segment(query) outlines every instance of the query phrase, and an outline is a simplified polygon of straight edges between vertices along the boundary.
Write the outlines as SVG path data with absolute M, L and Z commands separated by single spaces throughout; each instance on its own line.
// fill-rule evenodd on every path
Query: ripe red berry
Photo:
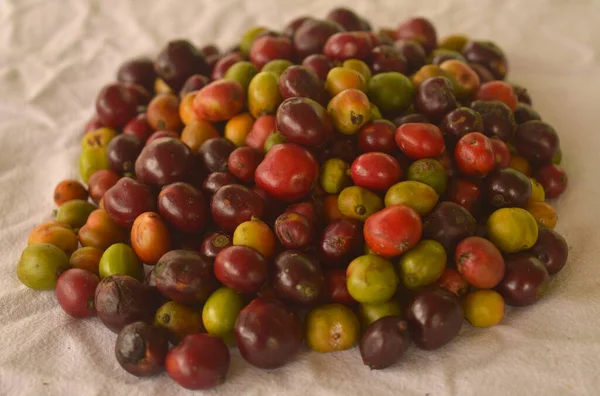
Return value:
M 441 154 L 445 149 L 444 137 L 440 129 L 435 125 L 427 123 L 406 123 L 397 128 L 395 135 L 395 142 L 405 155 L 413 159 L 433 158 Z
M 489 138 L 478 132 L 471 132 L 462 137 L 457 144 L 455 150 L 455 160 L 458 167 L 461 172 L 468 175 L 483 177 L 488 173 L 494 169 L 496 165 L 496 161 L 492 144 Z

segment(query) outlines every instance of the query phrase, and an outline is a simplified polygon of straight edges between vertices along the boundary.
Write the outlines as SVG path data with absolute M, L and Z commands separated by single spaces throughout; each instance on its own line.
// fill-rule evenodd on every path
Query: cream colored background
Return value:
M 408 16 L 423 15 L 433 19 L 441 36 L 457 31 L 496 41 L 505 51 L 510 61 L 510 80 L 527 86 L 542 117 L 555 126 L 562 139 L 565 166 L 570 176 L 570 188 L 557 204 L 560 217 L 558 229 L 567 239 L 572 250 L 567 267 L 555 278 L 546 297 L 535 306 L 509 312 L 499 327 L 478 331 L 465 323 L 460 338 L 438 351 L 424 352 L 412 347 L 403 362 L 383 372 L 371 372 L 361 364 L 358 350 L 325 356 L 304 351 L 294 363 L 273 372 L 262 371 L 249 366 L 234 351 L 228 381 L 209 395 L 546 395 L 600 395 L 600 219 L 599 204 L 600 136 L 600 2 L 591 0 L 455 1 L 363 0 L 354 2 L 356 10 L 368 16 L 375 26 L 393 26 Z M 335 5 L 352 3 L 347 1 L 205 0 L 170 1 L 96 0 L 0 0 L 0 395 L 165 395 L 194 394 L 178 387 L 165 375 L 142 381 L 122 371 L 113 357 L 114 336 L 95 319 L 76 322 L 61 311 L 52 292 L 32 292 L 18 282 L 14 269 L 30 230 L 52 212 L 52 187 L 63 178 L 75 177 L 79 136 L 101 86 L 113 79 L 118 65 L 130 56 L 155 53 L 169 38 L 186 37 L 198 44 L 214 42 L 222 46 L 232 45 L 244 30 L 255 23 L 280 28 L 293 17 L 303 14 L 322 16 Z

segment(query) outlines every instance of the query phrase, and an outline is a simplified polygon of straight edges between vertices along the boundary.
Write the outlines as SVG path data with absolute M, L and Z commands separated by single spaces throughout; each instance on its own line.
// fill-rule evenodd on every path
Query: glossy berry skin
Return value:
M 509 166 L 511 157 L 510 150 L 505 142 L 500 139 L 496 137 L 494 137 L 489 140 L 491 141 L 496 163 L 496 169 L 504 169 Z
M 358 148 L 361 153 L 376 151 L 391 154 L 395 153 L 398 150 L 394 138 L 396 131 L 395 125 L 386 120 L 373 120 L 362 127 L 358 134 Z
M 303 332 L 301 323 L 294 313 L 279 301 L 263 297 L 259 297 L 254 300 L 240 312 L 235 325 L 235 333 L 236 343 L 243 358 L 254 366 L 265 369 L 273 369 L 283 366 L 294 358 L 300 351 L 303 339 Z
M 148 122 L 147 118 L 146 113 L 141 113 L 134 118 L 129 121 L 123 128 L 123 134 L 136 136 L 140 142 L 145 143 L 151 135 L 155 132 Z
M 496 80 L 494 76 L 486 67 L 481 65 L 482 64 L 468 62 L 468 66 L 478 75 L 481 83 L 489 82 L 492 81 Z
M 304 66 L 293 65 L 287 68 L 281 75 L 279 79 L 279 90 L 283 99 L 295 97 L 302 97 L 311 99 L 319 103 L 323 106 L 326 106 L 328 99 L 327 93 L 324 88 L 323 83 L 315 72 L 309 68 Z
M 557 165 L 551 164 L 546 164 L 537 169 L 534 174 L 535 179 L 543 186 L 546 197 L 551 199 L 558 198 L 566 189 L 568 185 L 568 177 L 564 169 Z
M 321 292 L 324 285 L 324 275 L 318 261 L 309 255 L 301 251 L 295 250 L 286 250 L 277 256 L 274 261 L 274 268 L 272 285 L 278 295 L 287 301 L 298 304 L 305 305 L 310 305 L 317 302 L 321 296 Z
M 550 275 L 558 273 L 565 265 L 567 260 L 569 248 L 565 239 L 555 231 L 544 227 L 540 227 L 538 233 L 538 238 L 534 246 L 525 253 L 535 257 L 543 263 Z
M 214 138 L 205 141 L 199 149 L 198 156 L 205 169 L 212 173 L 215 172 L 226 172 L 228 169 L 228 159 L 230 155 L 236 148 L 235 144 L 224 138 Z
M 452 202 L 443 201 L 430 214 L 425 217 L 423 224 L 423 236 L 427 239 L 432 239 L 442 244 L 450 258 L 454 254 L 455 246 L 462 240 L 475 234 L 476 228 L 476 220 L 466 209 Z
M 143 147 L 141 142 L 136 136 L 127 134 L 120 134 L 111 140 L 107 148 L 107 158 L 112 170 L 120 174 L 122 174 L 133 171 L 135 162 Z
M 413 113 L 415 114 L 409 114 L 402 116 L 394 118 L 393 123 L 398 127 L 408 123 L 430 123 L 430 121 L 427 117 L 422 114 L 418 113 Z
M 62 206 L 63 204 L 72 200 L 80 200 L 87 201 L 88 197 L 88 192 L 84 186 L 79 181 L 70 179 L 72 180 L 67 179 L 60 182 L 55 188 L 53 196 L 54 202 L 57 206 Z
M 389 154 L 378 152 L 371 152 L 362 154 L 353 161 L 350 171 L 352 179 L 355 185 L 376 191 L 385 191 L 394 184 L 399 181 L 402 175 L 402 170 L 396 159 Z
M 203 303 L 216 288 L 216 282 L 213 276 L 212 266 L 209 260 L 205 258 L 195 251 L 187 250 L 171 250 L 162 256 L 156 265 L 153 270 L 155 282 L 157 287 L 164 296 L 178 303 L 185 304 L 196 304 Z
M 306 216 L 292 212 L 287 212 L 280 215 L 276 220 L 274 226 L 274 230 L 280 243 L 287 249 L 303 249 L 309 247 L 314 238 L 314 227 L 311 221 Z
M 547 269 L 537 258 L 529 256 L 526 254 L 520 254 L 508 258 L 505 263 L 506 269 L 504 277 L 498 286 L 497 291 L 503 296 L 506 303 L 513 306 L 526 306 L 534 303 L 541 299 L 547 290 L 550 279 Z
M 233 245 L 243 245 L 255 249 L 267 259 L 271 258 L 275 249 L 275 236 L 269 226 L 264 222 L 258 219 L 254 218 L 252 220 L 246 221 L 238 226 L 233 233 Z
M 396 143 L 403 153 L 412 159 L 431 158 L 436 157 L 442 153 L 445 149 L 444 138 L 439 128 L 433 124 L 421 123 L 409 123 L 401 125 L 396 131 L 395 136 Z
M 113 128 L 119 128 L 123 126 L 137 115 L 139 107 L 147 104 L 149 98 L 144 95 L 149 95 L 146 90 L 139 86 L 125 83 L 115 83 L 105 86 L 100 92 L 96 101 L 96 111 L 99 119 L 102 124 Z M 145 93 L 141 94 L 140 90 Z
M 517 152 L 528 160 L 533 165 L 549 164 L 559 148 L 560 144 L 558 135 L 552 126 L 542 121 L 533 120 L 520 124 L 514 134 L 514 144 Z
M 494 152 L 490 139 L 481 133 L 477 132 L 472 132 L 463 136 L 457 143 L 454 153 L 454 157 L 459 170 L 464 174 L 479 177 L 483 177 L 493 170 L 496 165 Z
M 265 208 L 263 199 L 246 186 L 234 184 L 228 185 L 221 188 L 213 195 L 211 203 L 211 213 L 214 221 L 220 228 L 226 231 L 231 232 L 235 231 L 236 227 L 243 222 L 251 220 L 253 217 L 260 218 L 263 216 Z
M 471 323 L 474 327 L 483 328 L 491 327 L 500 323 L 504 316 L 505 312 L 505 303 L 503 298 L 497 291 L 489 289 L 479 289 L 468 293 L 462 301 L 462 305 L 465 315 L 465 319 Z
M 468 42 L 462 49 L 462 53 L 469 62 L 472 63 L 478 64 L 486 68 L 493 76 L 497 80 L 503 80 L 505 77 L 508 70 L 508 65 L 504 54 L 498 46 L 489 41 L 477 41 L 473 40 Z
M 156 130 L 168 130 L 178 132 L 183 126 L 179 111 L 180 103 L 179 97 L 170 93 L 164 93 L 156 96 L 149 103 L 146 110 L 147 120 L 150 126 Z
M 420 349 L 431 350 L 438 349 L 449 342 L 457 336 L 462 326 L 464 318 L 463 312 L 457 297 L 451 292 L 441 288 L 434 288 L 421 291 L 409 302 L 406 313 L 406 318 L 413 341 Z
M 428 53 L 437 47 L 437 35 L 434 25 L 428 20 L 421 17 L 417 17 L 408 19 L 400 24 L 395 31 L 395 40 L 414 40 L 418 42 L 422 45 L 424 50 Z
M 366 29 L 360 17 L 356 13 L 349 9 L 344 7 L 333 8 L 327 15 L 325 19 L 335 22 L 339 24 L 347 31 L 361 31 Z
M 236 292 L 241 293 L 253 294 L 258 292 L 264 285 L 268 278 L 268 264 L 266 260 L 258 251 L 246 246 L 229 246 L 222 249 L 215 257 L 214 268 L 215 275 L 219 281 Z
M 64 272 L 58 277 L 56 285 L 56 297 L 62 309 L 71 316 L 78 318 L 90 317 L 95 315 L 94 298 L 95 290 L 100 280 L 97 276 L 88 271 L 77 268 L 73 268 Z
M 240 180 L 245 183 L 252 183 L 254 180 L 255 171 L 258 166 L 264 157 L 264 151 L 250 147 L 238 147 L 230 154 L 227 165 L 229 172 Z
M 152 98 L 151 91 L 146 90 L 145 88 L 137 84 L 127 83 L 121 83 L 129 90 L 130 90 L 137 99 L 138 105 L 137 111 L 138 113 L 142 112 L 147 105 L 148 105 Z
M 449 267 L 445 268 L 443 273 L 436 283 L 436 285 L 447 290 L 451 292 L 460 298 L 467 294 L 469 290 L 469 285 L 456 269 Z
M 329 303 L 337 303 L 351 306 L 357 304 L 357 301 L 348 293 L 347 284 L 346 273 L 345 269 L 333 269 L 325 272 L 325 280 L 324 295 Z
M 202 186 L 202 190 L 209 196 L 213 195 L 222 187 L 228 185 L 235 184 L 239 184 L 239 180 L 229 173 L 223 172 L 211 172 L 206 178 L 203 182 Z
M 359 347 L 363 363 L 371 369 L 383 369 L 388 367 L 400 360 L 410 345 L 410 336 L 407 322 L 396 316 L 387 316 L 381 318 L 370 324 L 361 338 Z
M 276 117 L 276 124 L 277 130 L 288 142 L 297 144 L 311 148 L 316 148 L 325 144 L 329 139 L 333 133 L 333 127 L 329 116 L 325 108 L 315 101 L 309 98 L 293 97 L 284 101 L 277 110 Z
M 142 262 L 151 265 L 155 265 L 164 254 L 171 250 L 171 237 L 168 229 L 165 223 L 158 213 L 148 212 L 139 216 L 135 220 L 130 234 L 131 244 L 135 254 Z
M 422 231 L 422 225 L 420 216 L 414 210 L 407 206 L 399 204 L 390 206 L 372 215 L 366 220 L 363 231 L 365 240 L 369 248 L 379 255 L 385 257 L 393 257 L 401 254 L 411 249 L 421 239 Z
M 230 365 L 230 356 L 228 347 L 219 337 L 207 334 L 190 334 L 183 339 L 180 343 L 167 354 L 165 362 L 165 367 L 167 372 L 172 379 L 184 388 L 192 390 L 204 390 L 212 388 L 224 382 Z
M 280 200 L 287 202 L 293 202 L 299 200 L 308 194 L 318 178 L 318 164 L 312 154 L 302 147 L 294 144 L 285 143 L 274 146 L 266 155 L 265 158 L 258 167 L 255 174 L 255 182 L 270 195 Z
M 250 247 L 256 250 L 264 256 L 265 258 L 270 259 L 273 255 L 275 248 L 276 239 L 274 234 L 270 227 L 264 222 L 258 219 L 254 218 L 252 220 L 244 222 L 237 227 L 233 234 L 233 241 L 234 245 L 241 245 Z
M 194 74 L 188 78 L 182 87 L 179 92 L 179 96 L 183 99 L 186 94 L 192 92 L 197 91 L 201 89 L 210 83 L 210 79 L 206 76 L 199 74 Z
M 303 59 L 309 55 L 322 53 L 325 44 L 332 35 L 344 31 L 343 27 L 334 22 L 314 19 L 309 19 L 300 26 L 294 35 L 293 41 L 296 54 Z
M 246 92 L 240 83 L 234 80 L 220 79 L 212 82 L 199 90 L 193 100 L 192 107 L 198 118 L 208 121 L 216 122 L 228 120 L 242 111 L 246 102 Z
M 318 248 L 322 262 L 328 266 L 334 267 L 345 266 L 356 256 L 360 254 L 364 243 L 362 228 L 360 222 L 356 220 L 343 218 L 332 222 L 324 229 L 320 239 Z
M 201 191 L 189 184 L 181 182 L 177 182 L 165 186 L 158 195 L 158 207 L 161 217 L 178 230 L 187 233 L 195 233 L 203 230 L 206 225 L 208 216 L 207 203 Z
M 310 199 L 310 200 L 290 205 L 285 209 L 285 213 L 296 213 L 304 216 L 308 219 L 311 224 L 316 225 L 322 220 L 317 216 L 320 216 L 322 208 L 322 202 Z
M 514 207 L 525 207 L 531 195 L 532 189 L 529 178 L 522 173 L 511 168 L 507 168 L 491 173 L 485 180 L 484 194 L 488 205 L 493 208 Z
M 214 260 L 218 253 L 227 247 L 232 246 L 232 237 L 224 232 L 214 232 L 207 235 L 203 240 L 200 246 L 199 253 L 204 257 L 214 262 Z
M 518 102 L 517 98 L 511 85 L 503 81 L 490 81 L 492 82 L 487 82 L 481 85 L 476 95 L 477 99 L 486 101 L 493 100 L 497 100 L 502 102 L 505 104 L 514 112 Z
M 496 100 L 486 101 L 477 100 L 471 103 L 471 108 L 480 114 L 483 120 L 484 128 L 483 132 L 489 137 L 496 136 L 506 142 L 512 140 L 514 132 L 516 128 L 516 122 L 513 113 L 509 107 L 502 102 Z
M 150 135 L 150 137 L 146 140 L 145 145 L 146 147 L 155 141 L 162 138 L 166 138 L 179 139 L 179 136 L 177 132 L 166 130 L 159 130 Z
M 135 171 L 137 179 L 150 185 L 161 186 L 186 179 L 194 161 L 192 152 L 184 143 L 177 139 L 167 138 L 160 138 L 145 146 L 135 163 Z
M 302 62 L 302 66 L 306 67 L 314 71 L 321 81 L 325 81 L 330 70 L 334 67 L 333 62 L 329 58 L 322 54 L 314 54 L 305 58 Z
M 142 213 L 155 211 L 156 205 L 156 198 L 152 190 L 149 186 L 131 178 L 123 177 L 104 194 L 103 200 L 105 210 L 116 223 L 121 227 L 130 228 L 137 217 Z
M 342 62 L 349 59 L 353 59 L 366 60 L 369 56 L 373 48 L 375 43 L 371 35 L 366 32 L 341 32 L 330 36 L 324 46 L 323 51 L 324 55 L 333 60 Z
M 433 121 L 437 123 L 448 113 L 458 107 L 458 103 L 453 93 L 453 87 L 451 81 L 445 77 L 433 77 L 426 80 L 417 87 L 415 99 L 415 109 Z
M 407 61 L 399 50 L 395 47 L 391 45 L 379 45 L 373 48 L 369 57 L 369 62 L 372 73 L 375 74 L 389 72 L 396 72 L 406 74 L 407 70 Z
M 271 133 L 276 130 L 275 121 L 275 117 L 272 115 L 266 114 L 257 118 L 252 126 L 252 128 L 246 138 L 245 142 L 247 146 L 255 148 L 264 151 L 265 142 Z
M 425 65 L 426 61 L 426 55 L 425 51 L 422 46 L 417 42 L 413 40 L 399 40 L 394 43 L 394 45 L 405 59 L 407 67 L 407 72 L 411 74 L 415 72 Z
M 456 247 L 455 256 L 455 261 L 458 271 L 466 281 L 473 286 L 482 289 L 487 289 L 495 287 L 503 278 L 505 270 L 504 260 L 499 250 L 488 240 L 480 237 L 469 237 L 460 242 Z
M 259 70 L 270 61 L 278 59 L 282 59 L 293 60 L 293 46 L 291 41 L 288 37 L 278 36 L 264 35 L 254 40 L 250 50 L 250 60 Z
M 153 62 L 148 58 L 135 58 L 137 59 L 132 59 L 122 64 L 117 73 L 117 80 L 121 82 L 137 84 L 143 87 L 151 93 L 153 90 L 153 86 L 157 76 L 155 71 Z
M 465 178 L 458 178 L 453 180 L 448 191 L 448 200 L 461 206 L 471 212 L 479 201 L 481 196 L 481 189 L 479 185 Z
M 155 62 L 155 70 L 158 76 L 168 84 L 174 92 L 178 92 L 189 77 L 195 74 L 208 74 L 208 68 L 202 52 L 187 40 L 175 40 L 168 43 L 159 54 Z
M 110 170 L 100 170 L 91 175 L 88 181 L 88 186 L 89 194 L 93 201 L 98 203 L 103 197 L 105 193 L 119 181 L 120 176 L 114 172 Z
M 210 77 L 213 81 L 222 79 L 229 68 L 234 64 L 241 61 L 244 61 L 244 57 L 238 52 L 232 52 L 225 55 L 220 58 L 216 63 L 213 69 Z
M 127 238 L 127 233 L 119 226 L 115 222 L 105 210 L 101 209 L 97 209 L 90 214 L 85 225 L 80 228 L 77 236 L 82 246 L 102 250 L 106 250 L 112 245 L 118 243 L 125 242 Z M 96 259 L 92 259 L 92 264 L 85 266 L 95 273 L 99 273 L 99 263 L 101 256 Z
M 483 120 L 480 114 L 469 108 L 465 107 L 460 107 L 446 114 L 440 123 L 440 129 L 449 145 L 453 146 L 466 134 L 470 132 L 484 132 L 484 127 Z
M 477 91 L 480 86 L 480 79 L 476 72 L 471 69 L 467 64 L 460 60 L 454 59 L 450 59 L 442 62 L 439 66 L 444 75 L 448 75 L 452 79 L 454 84 L 456 97 L 463 100 L 471 98 Z

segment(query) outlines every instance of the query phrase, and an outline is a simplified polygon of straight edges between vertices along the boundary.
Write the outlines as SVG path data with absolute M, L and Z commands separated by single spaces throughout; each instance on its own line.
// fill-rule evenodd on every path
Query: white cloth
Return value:
M 93 111 L 95 98 L 101 87 L 115 78 L 116 69 L 124 60 L 142 54 L 155 54 L 167 40 L 181 36 L 201 45 L 214 42 L 223 47 L 234 44 L 246 28 L 256 24 L 280 28 L 294 17 L 305 14 L 323 17 L 334 5 L 353 5 L 377 26 L 395 26 L 406 17 L 420 15 L 433 19 L 441 36 L 457 32 L 496 41 L 505 51 L 510 63 L 509 80 L 528 87 L 537 110 L 559 132 L 570 183 L 568 192 L 556 203 L 560 219 L 557 230 L 567 238 L 571 254 L 566 268 L 554 278 L 546 297 L 533 307 L 510 310 L 500 325 L 490 329 L 476 329 L 465 322 L 459 338 L 440 350 L 427 352 L 412 347 L 402 362 L 385 371 L 371 371 L 362 364 L 357 350 L 325 355 L 304 351 L 292 364 L 271 372 L 250 367 L 234 350 L 227 383 L 204 395 L 404 395 L 412 396 L 479 395 L 600 395 L 600 265 L 600 213 L 598 209 L 600 158 L 599 104 L 600 100 L 600 2 L 591 0 L 475 1 L 326 0 L 221 0 L 171 1 L 97 0 L 0 0 L 0 395 L 192 395 L 164 375 L 149 379 L 138 379 L 121 370 L 113 354 L 115 336 L 96 319 L 74 320 L 59 308 L 53 292 L 34 292 L 19 283 L 14 269 L 30 231 L 51 214 L 53 187 L 64 178 L 77 177 L 77 159 L 81 131 Z

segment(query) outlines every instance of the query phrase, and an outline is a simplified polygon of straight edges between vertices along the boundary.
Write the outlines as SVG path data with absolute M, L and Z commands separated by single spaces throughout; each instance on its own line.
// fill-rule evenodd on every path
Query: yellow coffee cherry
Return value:
M 532 214 L 539 226 L 540 225 L 552 229 L 554 229 L 557 223 L 558 219 L 556 212 L 553 207 L 549 204 L 545 202 L 531 202 L 526 208 L 527 211 Z
M 533 178 L 529 178 L 532 189 L 532 191 L 529 199 L 527 204 L 529 205 L 534 202 L 544 202 L 545 200 L 545 192 L 543 187 L 537 180 Z
M 462 304 L 466 319 L 475 327 L 490 327 L 499 323 L 503 318 L 505 310 L 505 306 L 503 298 L 499 293 L 493 290 L 477 290 L 468 294 L 463 301 Z
M 240 245 L 249 247 L 256 250 L 268 259 L 273 256 L 275 245 L 275 236 L 272 230 L 264 222 L 254 219 L 241 223 L 235 230 L 233 236 L 233 245 Z

